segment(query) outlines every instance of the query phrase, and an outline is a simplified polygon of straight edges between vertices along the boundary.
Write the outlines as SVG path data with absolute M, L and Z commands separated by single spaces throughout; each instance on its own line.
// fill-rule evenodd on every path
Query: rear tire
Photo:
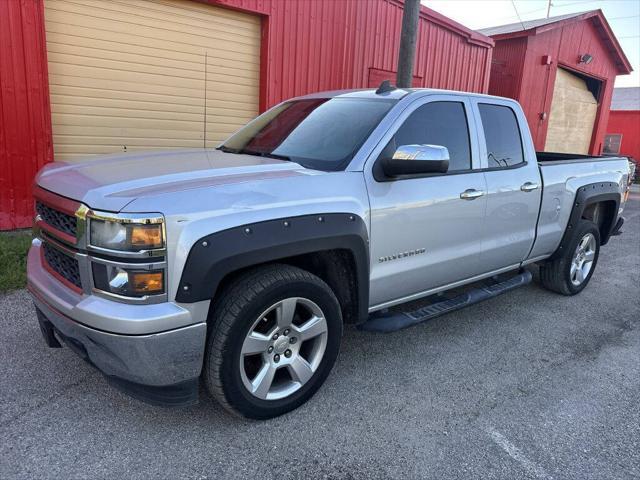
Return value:
M 203 376 L 210 394 L 225 408 L 236 415 L 256 419 L 272 418 L 293 410 L 311 398 L 327 378 L 337 358 L 342 332 L 342 317 L 339 302 L 328 285 L 315 275 L 301 269 L 286 265 L 269 265 L 252 270 L 240 276 L 224 291 L 214 307 L 210 321 L 211 333 L 208 340 Z
M 582 291 L 588 284 L 594 272 L 598 260 L 600 247 L 600 233 L 597 225 L 587 219 L 581 219 L 573 230 L 573 235 L 561 254 L 552 260 L 546 262 L 540 266 L 540 280 L 543 286 L 550 290 L 567 296 L 574 295 Z

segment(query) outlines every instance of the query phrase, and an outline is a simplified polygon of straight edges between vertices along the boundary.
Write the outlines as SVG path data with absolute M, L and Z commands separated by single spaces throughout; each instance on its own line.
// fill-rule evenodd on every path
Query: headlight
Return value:
M 164 270 L 141 270 L 137 269 L 132 264 L 131 268 L 124 268 L 121 266 L 117 266 L 94 263 L 92 267 L 95 287 L 102 291 L 122 296 L 131 297 L 142 297 L 150 295 L 156 295 L 164 293 Z
M 146 219 L 140 218 L 124 218 L 120 219 L 116 216 L 112 219 L 95 218 L 90 216 L 90 228 L 89 245 L 96 247 L 112 250 L 133 252 L 163 248 L 165 245 L 163 224 L 161 218 Z

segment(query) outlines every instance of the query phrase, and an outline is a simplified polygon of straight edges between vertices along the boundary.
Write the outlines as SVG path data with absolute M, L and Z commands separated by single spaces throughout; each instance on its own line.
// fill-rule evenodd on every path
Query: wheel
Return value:
M 592 276 L 598 260 L 600 247 L 600 235 L 598 227 L 591 221 L 582 219 L 575 228 L 573 235 L 563 254 L 551 261 L 544 263 L 540 268 L 540 277 L 542 285 L 548 289 L 566 295 L 575 295 L 585 288 Z
M 271 418 L 293 410 L 311 398 L 328 376 L 337 358 L 343 327 L 340 305 L 332 290 L 317 276 L 298 268 L 285 265 L 273 265 L 257 268 L 239 277 L 225 290 L 212 311 L 211 333 L 208 339 L 203 376 L 209 392 L 228 410 L 237 415 L 257 419 Z

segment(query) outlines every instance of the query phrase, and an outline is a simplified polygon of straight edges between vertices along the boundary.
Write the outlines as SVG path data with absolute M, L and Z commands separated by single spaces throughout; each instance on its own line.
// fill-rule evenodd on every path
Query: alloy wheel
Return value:
M 577 286 L 581 285 L 588 276 L 593 266 L 596 252 L 596 237 L 591 233 L 587 233 L 581 239 L 577 246 L 572 259 L 570 270 L 570 279 L 573 285 Z
M 319 306 L 310 300 L 299 297 L 290 297 L 282 300 L 272 305 L 257 318 L 247 333 L 241 349 L 240 372 L 244 386 L 254 396 L 263 400 L 275 400 L 284 398 L 296 392 L 310 380 L 320 365 L 326 349 L 328 330 L 325 316 Z

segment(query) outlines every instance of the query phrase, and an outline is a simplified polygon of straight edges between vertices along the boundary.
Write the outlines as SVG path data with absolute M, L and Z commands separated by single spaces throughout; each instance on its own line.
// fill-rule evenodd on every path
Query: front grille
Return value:
M 64 213 L 48 206 L 40 202 L 36 202 L 36 211 L 43 221 L 57 230 L 72 236 L 76 238 L 77 224 L 77 220 L 75 216 Z
M 74 258 L 67 255 L 61 252 L 45 242 L 43 244 L 43 251 L 45 260 L 51 268 L 54 271 L 72 284 L 81 289 L 81 282 L 78 261 Z

